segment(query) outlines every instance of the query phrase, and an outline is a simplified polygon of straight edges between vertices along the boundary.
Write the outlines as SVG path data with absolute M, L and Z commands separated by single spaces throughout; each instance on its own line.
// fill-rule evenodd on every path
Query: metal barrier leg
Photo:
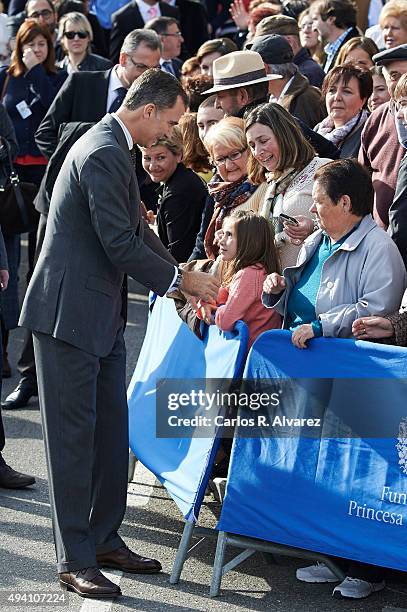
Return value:
M 132 482 L 133 481 L 136 464 L 138 460 L 130 448 L 129 450 L 129 454 L 128 473 L 128 483 Z
M 213 567 L 213 571 L 210 590 L 210 597 L 215 597 L 219 595 L 219 594 L 223 572 L 223 564 L 227 541 L 227 533 L 220 531 L 218 535 L 217 545 L 216 550 Z
M 170 578 L 170 584 L 178 584 L 183 567 L 183 566 L 188 555 L 188 552 L 192 536 L 194 531 L 195 525 L 193 522 L 186 522 L 176 556 L 174 563 L 172 572 Z

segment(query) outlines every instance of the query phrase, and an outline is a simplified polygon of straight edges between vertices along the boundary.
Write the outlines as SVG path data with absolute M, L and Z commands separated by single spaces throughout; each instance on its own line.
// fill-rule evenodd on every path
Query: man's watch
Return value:
M 175 280 L 171 288 L 172 291 L 178 290 L 181 284 L 183 277 L 183 270 L 180 268 L 178 268 L 178 272 Z

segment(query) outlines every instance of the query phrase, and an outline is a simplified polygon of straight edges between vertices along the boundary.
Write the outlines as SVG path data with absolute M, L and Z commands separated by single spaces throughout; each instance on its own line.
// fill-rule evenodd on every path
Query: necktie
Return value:
M 127 89 L 123 87 L 120 87 L 115 90 L 116 94 L 116 96 L 112 103 L 111 103 L 110 107 L 108 111 L 110 113 L 116 112 L 120 107 L 124 99 L 127 92 Z
M 147 12 L 148 14 L 149 19 L 152 19 L 158 16 L 158 11 L 156 6 L 154 5 L 149 8 Z
M 175 76 L 175 72 L 173 68 L 172 63 L 171 61 L 165 61 L 163 62 L 162 63 L 162 69 L 166 72 L 171 74 L 174 76 Z

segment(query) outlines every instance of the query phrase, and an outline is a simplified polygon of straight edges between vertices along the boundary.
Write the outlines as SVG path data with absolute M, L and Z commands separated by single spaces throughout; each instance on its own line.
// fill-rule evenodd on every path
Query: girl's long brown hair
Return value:
M 249 266 L 258 265 L 264 267 L 267 274 L 281 271 L 278 253 L 275 243 L 275 238 L 273 226 L 266 218 L 258 216 L 252 211 L 247 211 L 239 210 L 231 213 L 226 219 L 235 221 L 236 234 L 237 238 L 237 251 L 235 259 L 227 264 L 223 277 L 223 285 L 229 285 L 234 275 L 239 271 Z

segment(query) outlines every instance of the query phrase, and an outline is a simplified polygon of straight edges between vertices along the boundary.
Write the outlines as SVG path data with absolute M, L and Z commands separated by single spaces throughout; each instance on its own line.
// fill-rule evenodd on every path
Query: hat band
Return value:
M 261 78 L 267 76 L 265 69 L 260 69 L 258 70 L 241 74 L 233 77 L 217 78 L 215 76 L 214 82 L 214 86 L 222 86 L 233 85 L 247 82 Z

